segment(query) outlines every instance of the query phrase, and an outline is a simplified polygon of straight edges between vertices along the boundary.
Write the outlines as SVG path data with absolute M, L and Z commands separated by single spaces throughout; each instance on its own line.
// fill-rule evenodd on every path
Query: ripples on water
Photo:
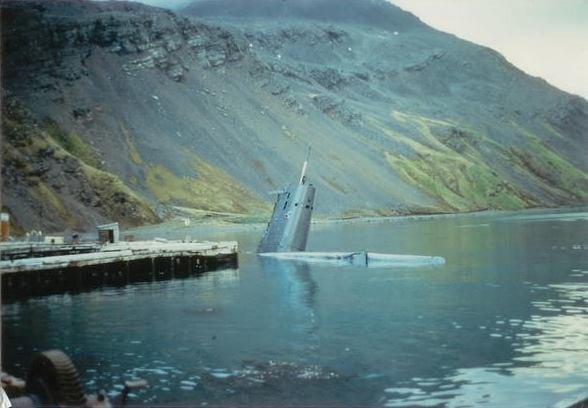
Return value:
M 563 396 L 569 397 L 562 407 L 585 398 L 587 394 L 588 369 L 586 357 L 588 352 L 588 284 L 584 282 L 569 283 L 544 286 L 528 285 L 533 290 L 550 291 L 555 297 L 544 301 L 533 301 L 532 305 L 538 310 L 528 320 L 512 319 L 497 319 L 493 328 L 479 326 L 480 330 L 486 331 L 491 339 L 503 339 L 512 345 L 515 355 L 511 362 L 495 363 L 487 367 L 456 370 L 453 375 L 441 378 L 415 378 L 403 383 L 404 387 L 389 388 L 385 390 L 387 397 L 384 405 L 388 407 L 425 406 L 467 407 L 478 406 L 507 407 L 518 406 L 523 407 L 543 403 L 547 406 L 563 400 Z M 588 271 L 574 270 L 570 277 L 586 277 Z
M 243 251 L 239 270 L 214 271 L 196 278 L 105 289 L 84 294 L 52 296 L 3 306 L 3 352 L 8 370 L 22 376 L 33 352 L 60 347 L 73 357 L 88 393 L 104 389 L 112 396 L 119 394 L 125 379 L 146 378 L 150 386 L 133 394 L 133 402 L 148 405 L 179 402 L 218 405 L 364 406 L 521 407 L 552 406 L 588 397 L 588 213 L 559 214 L 522 214 L 407 221 L 384 224 L 320 227 L 310 241 L 310 248 L 323 251 L 368 249 L 373 251 L 445 256 L 448 264 L 435 268 L 341 268 L 262 261 L 246 253 L 255 247 L 258 237 L 242 232 L 240 236 L 221 236 L 217 239 L 238 238 Z

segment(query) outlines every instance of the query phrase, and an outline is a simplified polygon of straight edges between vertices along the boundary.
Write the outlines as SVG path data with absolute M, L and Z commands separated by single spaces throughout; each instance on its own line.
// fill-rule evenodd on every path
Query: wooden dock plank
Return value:
M 0 256 L 1 260 L 9 260 L 27 258 L 63 255 L 65 254 L 84 253 L 95 252 L 100 250 L 101 245 L 96 243 L 61 244 L 54 244 L 39 242 L 4 242 L 0 244 Z
M 8 274 L 31 271 L 48 270 L 105 264 L 119 262 L 134 261 L 147 258 L 199 256 L 208 257 L 214 257 L 232 255 L 236 255 L 238 251 L 238 243 L 234 241 L 211 242 L 139 241 L 137 242 L 128 242 L 105 245 L 96 252 L 20 259 L 0 261 L 0 273 Z
M 0 273 L 2 280 L 2 288 L 1 299 L 3 303 L 31 297 L 62 293 L 73 293 L 108 286 L 119 286 L 139 282 L 149 282 L 194 276 L 210 270 L 225 267 L 236 268 L 238 264 L 238 243 L 233 241 L 217 242 L 187 242 L 158 240 L 150 241 L 124 242 L 100 246 L 96 252 L 6 260 L 0 261 Z

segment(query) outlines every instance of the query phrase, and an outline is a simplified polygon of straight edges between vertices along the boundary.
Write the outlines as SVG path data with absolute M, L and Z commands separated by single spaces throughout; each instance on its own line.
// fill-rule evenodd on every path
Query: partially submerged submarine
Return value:
M 296 252 L 305 251 L 307 243 L 310 228 L 312 212 L 314 208 L 315 191 L 315 187 L 307 181 L 306 174 L 310 152 L 309 147 L 302 169 L 298 184 L 296 185 L 290 185 L 278 194 L 270 221 L 260 242 L 257 249 L 257 253 Z
M 278 193 L 271 218 L 256 251 L 260 257 L 271 257 L 279 260 L 304 262 L 309 263 L 323 263 L 345 265 L 382 266 L 396 266 L 400 267 L 441 265 L 445 263 L 444 258 L 437 256 L 400 255 L 373 253 L 365 251 L 347 252 L 306 252 L 306 248 L 314 205 L 316 188 L 308 182 L 306 175 L 310 153 L 309 147 L 302 169 L 298 184 L 288 186 Z

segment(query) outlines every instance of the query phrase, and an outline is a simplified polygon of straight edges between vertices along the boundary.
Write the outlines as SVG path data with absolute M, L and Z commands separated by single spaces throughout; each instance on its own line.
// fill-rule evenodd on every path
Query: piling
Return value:
M 44 250 L 43 254 L 60 254 L 48 256 L 8 259 L 0 261 L 0 270 L 2 281 L 2 302 L 18 299 L 49 294 L 84 291 L 107 286 L 122 286 L 136 282 L 150 282 L 188 277 L 212 270 L 224 268 L 236 268 L 238 264 L 238 245 L 235 241 L 219 242 L 137 241 L 103 245 L 93 252 L 63 254 L 63 246 L 52 251 Z M 20 254 L 28 250 L 11 246 L 13 253 Z

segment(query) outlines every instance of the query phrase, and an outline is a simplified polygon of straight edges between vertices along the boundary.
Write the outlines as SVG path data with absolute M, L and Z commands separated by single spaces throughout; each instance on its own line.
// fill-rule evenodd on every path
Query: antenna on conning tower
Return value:
M 300 178 L 299 183 L 301 185 L 305 184 L 306 176 L 305 176 L 307 168 L 311 150 L 311 146 L 309 144 L 308 148 L 304 163 L 302 169 Z

